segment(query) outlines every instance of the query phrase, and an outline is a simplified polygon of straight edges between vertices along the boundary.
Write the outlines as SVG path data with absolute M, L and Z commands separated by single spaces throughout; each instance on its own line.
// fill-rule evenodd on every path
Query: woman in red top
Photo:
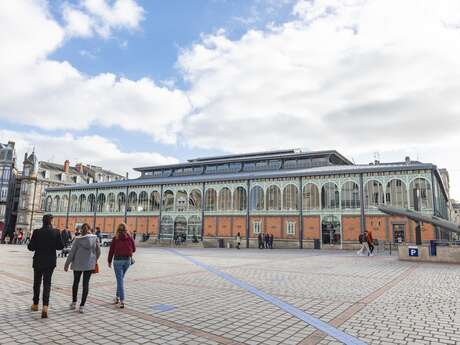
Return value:
M 124 292 L 124 276 L 130 265 L 134 263 L 132 256 L 136 249 L 134 241 L 128 233 L 126 224 L 122 223 L 117 226 L 116 236 L 113 239 L 110 248 L 108 259 L 108 264 L 110 268 L 113 260 L 114 266 L 114 270 L 117 282 L 117 289 L 116 293 L 115 304 L 119 304 L 120 308 L 124 308 L 125 295 Z

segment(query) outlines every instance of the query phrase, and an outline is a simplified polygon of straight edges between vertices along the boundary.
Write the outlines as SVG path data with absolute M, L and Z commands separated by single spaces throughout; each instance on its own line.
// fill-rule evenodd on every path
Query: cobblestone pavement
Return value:
M 86 311 L 83 315 L 68 309 L 71 293 L 72 274 L 63 271 L 63 259 L 59 258 L 53 281 L 49 319 L 40 320 L 40 313 L 29 312 L 32 295 L 32 283 L 31 253 L 22 246 L 0 246 L 0 344 L 247 344 L 251 345 L 262 344 L 340 344 L 337 340 L 323 333 L 270 303 L 166 249 L 140 248 L 136 256 L 136 264 L 128 271 L 126 280 L 127 306 L 123 311 L 110 304 L 115 292 L 115 279 L 112 271 L 101 261 L 101 273 L 92 277 Z M 358 257 L 349 252 L 331 252 L 307 250 L 286 250 L 180 249 L 180 252 L 269 294 L 369 344 L 460 344 L 460 266 L 437 264 L 418 264 L 402 262 L 390 256 Z M 108 252 L 104 249 L 103 256 L 105 262 Z

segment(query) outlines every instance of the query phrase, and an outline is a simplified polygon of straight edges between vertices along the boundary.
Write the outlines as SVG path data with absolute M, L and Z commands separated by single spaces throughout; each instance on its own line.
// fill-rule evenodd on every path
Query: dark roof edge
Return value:
M 335 150 L 325 150 L 323 151 L 299 152 L 295 152 L 286 154 L 279 156 L 275 154 L 271 155 L 261 155 L 260 157 L 254 156 L 244 157 L 238 158 L 220 159 L 210 160 L 190 161 L 173 164 L 154 166 L 150 166 L 134 168 L 133 170 L 140 172 L 145 171 L 161 169 L 183 168 L 188 167 L 198 166 L 205 165 L 211 165 L 220 163 L 224 163 L 241 162 L 254 160 L 259 159 L 261 160 L 266 159 L 280 159 L 285 158 L 307 156 L 330 155 L 335 155 L 341 159 L 344 162 L 350 165 L 355 164 Z
M 318 176 L 324 176 L 344 174 L 356 174 L 372 172 L 385 172 L 415 170 L 432 170 L 437 169 L 436 166 L 430 163 L 424 163 L 416 165 L 405 165 L 388 167 L 388 166 L 363 165 L 358 167 L 355 165 L 348 169 L 341 170 L 337 171 L 333 170 L 317 171 L 318 168 L 308 169 L 284 170 L 273 172 L 264 171 L 248 173 L 240 173 L 238 177 L 233 174 L 207 175 L 198 175 L 150 179 L 141 178 L 100 183 L 74 185 L 66 187 L 58 187 L 48 188 L 47 191 L 81 190 L 90 189 L 105 189 L 122 187 L 177 184 L 181 184 L 211 182 L 235 181 L 261 179 L 284 178 Z M 189 179 L 182 181 L 180 180 L 185 178 Z M 341 167 L 349 167 L 345 165 Z

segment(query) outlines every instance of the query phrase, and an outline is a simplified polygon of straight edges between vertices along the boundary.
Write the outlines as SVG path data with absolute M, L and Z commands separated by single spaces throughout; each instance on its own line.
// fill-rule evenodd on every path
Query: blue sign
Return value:
M 418 257 L 419 255 L 419 251 L 418 247 L 408 247 L 408 253 L 409 257 Z

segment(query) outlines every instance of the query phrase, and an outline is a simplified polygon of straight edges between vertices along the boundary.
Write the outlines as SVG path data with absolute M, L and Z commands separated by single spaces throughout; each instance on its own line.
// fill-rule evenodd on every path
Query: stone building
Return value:
M 0 230 L 3 236 L 5 228 L 9 227 L 10 217 L 12 209 L 12 203 L 17 172 L 16 167 L 16 159 L 15 142 L 10 141 L 6 144 L 0 143 Z
M 355 248 L 360 231 L 372 230 L 376 239 L 388 242 L 415 242 L 415 223 L 407 218 L 385 215 L 377 209 L 380 204 L 416 210 L 423 213 L 448 218 L 446 189 L 438 168 L 433 164 L 413 161 L 408 158 L 401 162 L 387 163 L 355 164 L 336 151 L 304 152 L 297 149 L 193 159 L 181 164 L 136 168 L 142 175 L 136 179 L 95 184 L 68 186 L 48 189 L 45 208 L 55 215 L 56 226 L 73 228 L 76 224 L 85 222 L 112 233 L 118 223 L 125 221 L 131 231 L 150 234 L 159 240 L 171 240 L 176 235 L 185 234 L 189 240 L 196 236 L 208 245 L 232 241 L 238 232 L 249 246 L 256 246 L 258 233 L 274 234 L 276 247 L 312 247 L 317 239 L 323 248 Z M 435 238 L 439 232 L 426 223 L 422 228 L 422 238 L 425 242 Z
M 19 190 L 17 204 L 15 211 L 17 215 L 16 226 L 17 231 L 22 230 L 26 232 L 30 231 L 41 226 L 44 207 L 45 189 L 52 187 L 58 187 L 67 186 L 75 184 L 89 184 L 93 183 L 115 181 L 123 179 L 123 176 L 98 167 L 79 163 L 74 166 L 70 166 L 70 162 L 66 160 L 63 165 L 49 162 L 39 161 L 34 152 L 31 154 L 25 154 L 22 173 L 18 178 L 17 185 Z

